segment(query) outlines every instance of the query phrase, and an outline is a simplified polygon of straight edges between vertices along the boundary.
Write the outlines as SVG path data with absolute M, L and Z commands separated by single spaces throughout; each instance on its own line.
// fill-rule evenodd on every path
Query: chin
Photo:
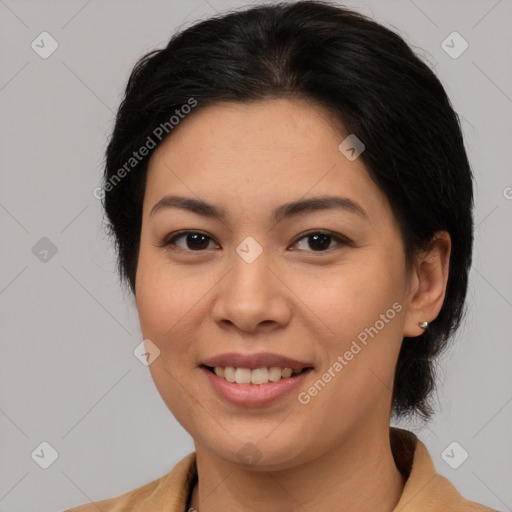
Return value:
M 295 437 L 284 432 L 278 438 L 272 433 L 265 437 L 264 430 L 260 429 L 253 429 L 255 435 L 251 435 L 247 430 L 243 430 L 243 434 L 238 436 L 232 431 L 233 436 L 223 440 L 213 439 L 206 443 L 201 443 L 201 447 L 207 449 L 216 456 L 230 463 L 236 464 L 248 469 L 252 469 L 256 471 L 273 471 L 287 469 L 305 462 L 304 447 L 308 445 L 299 431 Z

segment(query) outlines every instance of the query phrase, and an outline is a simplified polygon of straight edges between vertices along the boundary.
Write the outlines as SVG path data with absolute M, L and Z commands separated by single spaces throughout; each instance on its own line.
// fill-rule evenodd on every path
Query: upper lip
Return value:
M 275 367 L 290 368 L 294 370 L 299 370 L 314 366 L 310 363 L 297 360 L 282 355 L 270 353 L 242 354 L 240 353 L 225 353 L 206 359 L 201 362 L 202 365 L 213 367 L 230 367 L 254 369 L 264 367 Z

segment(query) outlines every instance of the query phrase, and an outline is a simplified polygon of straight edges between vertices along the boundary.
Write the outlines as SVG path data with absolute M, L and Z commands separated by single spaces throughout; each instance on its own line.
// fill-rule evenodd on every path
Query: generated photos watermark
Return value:
M 319 392 L 323 390 L 329 382 L 340 373 L 359 352 L 361 352 L 362 348 L 367 345 L 369 337 L 373 339 L 404 307 L 396 301 L 385 313 L 380 315 L 379 319 L 371 326 L 366 328 L 357 335 L 357 339 L 353 340 L 349 349 L 342 355 L 338 355 L 336 360 L 320 378 L 311 386 L 305 391 L 298 393 L 298 400 L 301 404 L 306 405 L 310 403 L 313 397 L 317 396 Z
M 187 116 L 198 103 L 196 99 L 192 97 L 179 108 L 174 111 L 176 115 L 172 115 L 169 120 L 161 123 L 153 130 L 152 134 L 147 137 L 145 142 L 138 150 L 133 152 L 131 157 L 111 176 L 103 186 L 97 187 L 92 191 L 95 198 L 100 200 L 105 197 L 106 193 L 111 191 L 117 184 L 149 154 L 150 150 L 154 149 L 157 145 L 167 135 Z

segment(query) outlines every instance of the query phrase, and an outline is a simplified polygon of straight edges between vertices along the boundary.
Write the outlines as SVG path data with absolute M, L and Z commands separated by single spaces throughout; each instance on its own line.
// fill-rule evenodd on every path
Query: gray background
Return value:
M 4 511 L 56 511 L 93 500 L 116 496 L 161 476 L 194 447 L 191 438 L 172 417 L 155 388 L 148 370 L 132 353 L 142 339 L 133 298 L 119 287 L 113 251 L 103 231 L 101 205 L 91 192 L 100 184 L 104 150 L 129 72 L 138 57 L 154 48 L 162 47 L 176 29 L 226 9 L 248 4 L 240 1 L 209 0 L 171 1 L 46 1 L 0 0 L 1 65 L 0 70 L 1 141 L 0 238 L 2 261 L 0 272 L 1 343 L 0 396 L 0 509 Z M 511 0 L 449 1 L 360 1 L 346 3 L 399 32 L 435 68 L 461 118 L 468 152 L 476 177 L 476 230 L 475 263 L 470 276 L 469 312 L 453 346 L 442 359 L 437 392 L 439 413 L 429 425 L 398 424 L 415 431 L 428 448 L 438 471 L 449 479 L 464 496 L 503 511 L 511 510 L 512 408 L 510 321 L 512 309 L 512 229 L 512 180 L 510 160 L 512 106 L 511 35 L 512 4 Z M 45 440 L 58 451 L 58 459 L 45 471 L 30 455 Z M 45 30 L 59 43 L 57 51 L 43 60 L 30 45 Z M 455 470 L 440 455 L 455 440 L 470 454 L 467 460 Z M 455 60 L 440 45 L 455 30 L 469 43 L 469 48 Z M 40 238 L 48 237 L 58 250 L 42 259 Z

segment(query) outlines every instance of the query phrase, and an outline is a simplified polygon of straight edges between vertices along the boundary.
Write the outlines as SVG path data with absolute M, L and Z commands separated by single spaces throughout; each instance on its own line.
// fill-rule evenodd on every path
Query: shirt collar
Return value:
M 426 447 L 413 432 L 395 427 L 390 427 L 390 445 L 396 465 L 406 481 L 401 497 L 393 512 L 444 512 L 448 510 L 470 510 L 476 512 L 494 512 L 490 508 L 464 499 L 447 479 L 436 472 L 435 467 Z M 196 455 L 193 451 L 177 463 L 169 473 L 157 481 L 157 487 L 153 488 L 148 501 L 144 500 L 147 505 L 151 504 L 153 510 L 158 510 L 158 505 L 169 512 L 186 512 L 186 508 L 197 477 Z

